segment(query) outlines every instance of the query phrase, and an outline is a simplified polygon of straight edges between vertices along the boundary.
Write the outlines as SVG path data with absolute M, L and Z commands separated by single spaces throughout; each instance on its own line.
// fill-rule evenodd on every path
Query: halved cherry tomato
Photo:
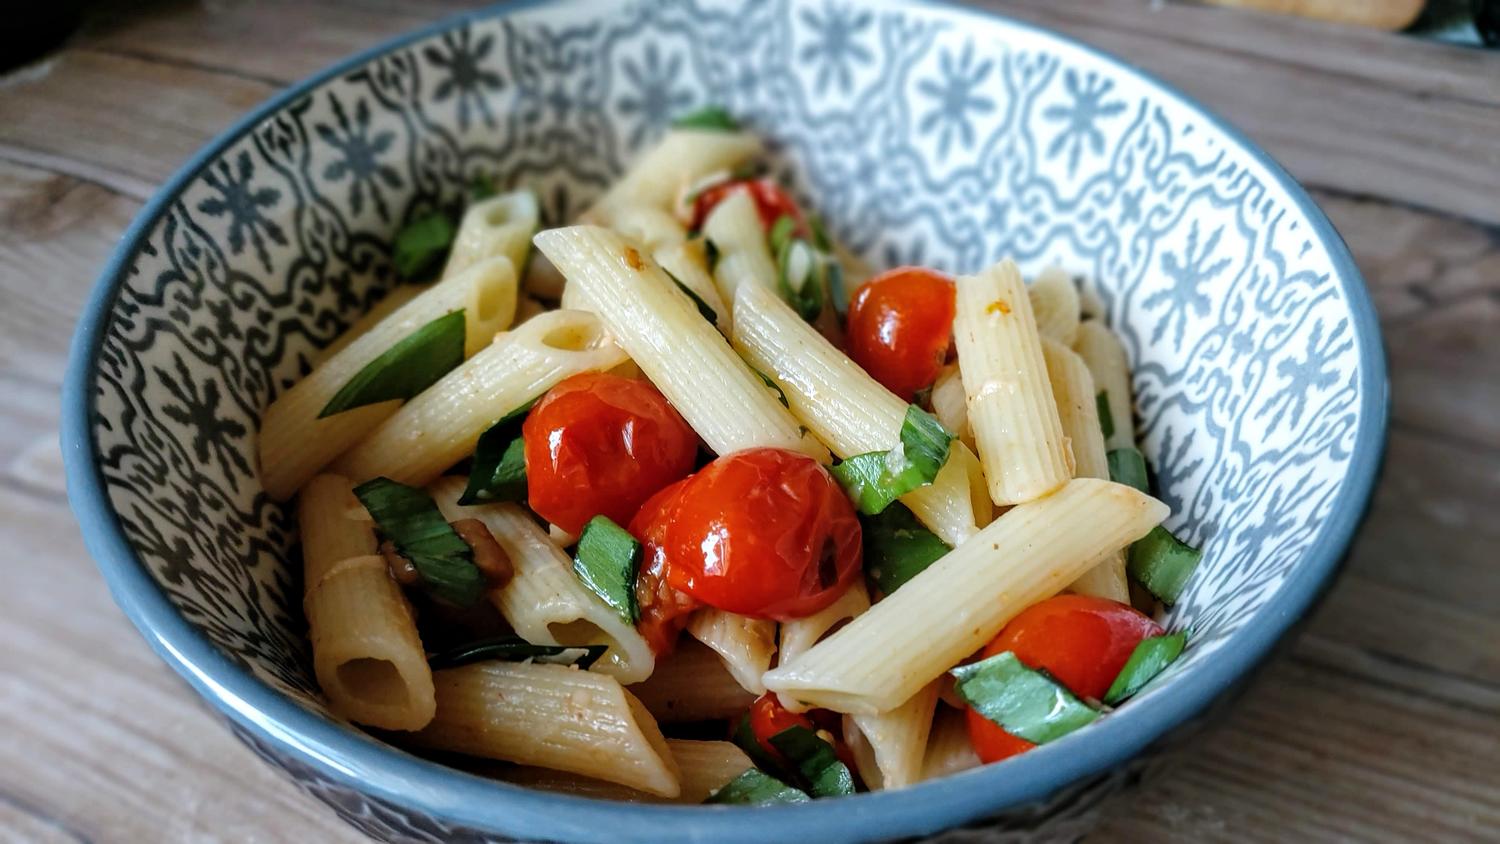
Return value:
M 671 587 L 666 581 L 665 532 L 688 478 L 684 478 L 660 490 L 644 503 L 629 524 L 629 531 L 643 546 L 643 557 L 635 588 L 639 611 L 638 629 L 658 657 L 671 652 L 681 631 L 685 628 L 689 615 L 701 606 L 696 600 Z
M 951 343 L 955 304 L 954 285 L 946 275 L 913 266 L 888 271 L 861 285 L 852 296 L 846 328 L 848 355 L 874 378 L 905 401 L 911 401 L 917 392 L 932 385 L 947 357 Z
M 754 201 L 763 225 L 768 232 L 780 216 L 789 216 L 796 222 L 798 235 L 806 236 L 806 225 L 800 209 L 790 195 L 771 179 L 745 179 L 729 181 L 707 188 L 700 192 L 694 201 L 692 229 L 701 229 L 705 220 L 716 205 L 736 191 L 747 190 Z
M 806 715 L 789 711 L 780 702 L 776 694 L 768 692 L 757 699 L 752 705 L 749 711 L 749 724 L 758 744 L 769 754 L 780 758 L 780 752 L 770 743 L 770 738 L 791 727 L 800 726 L 812 731 L 817 729 L 811 719 Z
M 591 371 L 575 375 L 556 385 L 535 405 L 523 425 L 529 504 L 538 515 L 576 535 L 590 518 L 603 514 L 621 525 L 628 522 L 648 496 L 691 472 L 698 446 L 694 432 L 658 390 L 647 381 Z
M 824 467 L 805 455 L 781 449 L 759 448 L 728 454 L 709 463 L 686 483 L 667 531 L 668 584 L 707 605 L 738 614 L 780 620 L 799 618 L 817 612 L 835 601 L 861 572 L 861 531 L 855 512 L 843 490 Z
M 1013 618 L 983 650 L 983 658 L 1009 651 L 1030 668 L 1045 670 L 1077 696 L 1101 700 L 1137 645 L 1144 639 L 1164 633 L 1151 618 L 1123 603 L 1083 595 L 1059 595 L 1029 607 Z M 989 763 L 1030 749 L 1036 745 L 1014 736 L 973 710 L 967 712 L 971 742 L 982 761 Z

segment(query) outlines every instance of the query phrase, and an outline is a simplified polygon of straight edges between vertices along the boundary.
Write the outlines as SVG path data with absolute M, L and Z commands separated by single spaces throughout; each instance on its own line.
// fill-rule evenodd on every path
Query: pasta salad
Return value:
M 273 500 L 296 500 L 314 671 L 333 712 L 408 748 L 504 763 L 484 772 L 533 787 L 626 800 L 763 805 L 898 788 L 1027 752 L 1106 717 L 1184 651 L 1188 633 L 1167 631 L 1154 619 L 1179 596 L 1201 555 L 1160 526 L 1169 509 L 1150 495 L 1150 471 L 1134 440 L 1130 375 L 1122 346 L 1068 274 L 1048 269 L 1027 284 L 1011 260 L 960 276 L 907 266 L 875 274 L 833 242 L 819 220 L 760 168 L 761 142 L 717 108 L 686 115 L 575 222 L 542 230 L 536 196 L 479 182 L 461 216 L 436 211 L 409 222 L 391 246 L 401 284 L 314 360 L 311 370 L 266 409 L 259 440 L 261 481 Z

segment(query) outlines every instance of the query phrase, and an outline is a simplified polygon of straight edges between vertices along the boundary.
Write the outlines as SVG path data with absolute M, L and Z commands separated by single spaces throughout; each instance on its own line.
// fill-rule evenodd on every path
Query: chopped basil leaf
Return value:
M 789 409 L 789 402 L 785 393 L 776 382 L 765 373 L 754 366 L 750 366 L 751 370 L 763 381 L 767 388 L 774 392 L 777 396 L 778 400 L 783 407 Z
M 369 513 L 379 530 L 414 567 L 426 589 L 437 599 L 456 606 L 470 606 L 482 599 L 486 588 L 485 579 L 474 562 L 472 549 L 453 529 L 434 502 L 424 491 L 380 476 L 355 487 L 354 492 Z
M 357 372 L 329 401 L 319 413 L 319 419 L 351 409 L 394 399 L 407 400 L 418 394 L 463 362 L 466 324 L 464 310 L 460 309 L 435 319 L 396 343 Z
M 635 589 L 642 549 L 634 537 L 607 517 L 600 515 L 592 518 L 584 527 L 575 550 L 574 569 L 582 582 L 619 614 L 627 624 L 634 624 L 640 619 Z
M 782 782 L 755 768 L 750 768 L 710 795 L 704 802 L 711 804 L 738 804 L 759 805 L 808 802 L 810 798 L 807 794 Z
M 834 747 L 811 730 L 801 726 L 792 726 L 770 737 L 769 741 L 795 769 L 806 786 L 807 793 L 814 798 L 850 795 L 855 792 L 853 776 L 848 767 L 839 760 Z
M 1106 440 L 1114 436 L 1115 429 L 1114 422 L 1109 402 L 1107 390 L 1100 390 L 1096 396 L 1096 406 L 1102 432 Z
M 474 641 L 431 656 L 427 660 L 433 670 L 455 667 L 483 660 L 497 660 L 514 662 L 527 661 L 550 664 L 575 665 L 585 670 L 592 666 L 608 649 L 607 645 L 568 646 L 533 644 L 518 636 L 508 635 Z
M 499 194 L 494 177 L 480 174 L 476 174 L 470 183 L 469 190 L 470 202 L 477 202 L 489 199 Z
M 879 515 L 861 516 L 865 572 L 882 594 L 889 596 L 901 586 L 951 550 L 949 546 L 921 524 L 908 508 L 898 502 L 892 504 Z
M 682 292 L 690 298 L 697 308 L 701 316 L 711 324 L 717 324 L 717 313 L 698 293 L 688 286 L 675 275 L 663 268 L 663 270 Z
M 1182 542 L 1162 526 L 1157 526 L 1130 547 L 1128 569 L 1129 575 L 1165 604 L 1174 604 L 1202 558 L 1202 552 Z
M 456 227 L 448 216 L 440 212 L 432 212 L 410 222 L 398 232 L 394 240 L 392 260 L 398 274 L 405 279 L 413 279 L 430 271 L 445 258 L 456 234 Z
M 495 501 L 524 501 L 527 496 L 527 481 L 521 425 L 526 415 L 538 399 L 534 398 L 491 425 L 480 437 L 477 443 L 467 485 L 458 503 L 464 505 Z
M 790 238 L 776 252 L 778 272 L 778 287 L 782 297 L 789 302 L 804 320 L 809 321 L 816 319 L 822 309 L 824 300 L 824 278 L 828 261 L 826 257 L 812 247 L 810 243 L 800 238 Z
M 742 750 L 760 770 L 776 773 L 782 773 L 782 763 L 766 750 L 759 742 L 750 723 L 749 713 L 747 711 L 739 721 L 734 732 L 731 737 L 732 742 Z
M 728 132 L 738 131 L 739 127 L 737 122 L 724 107 L 716 105 L 707 105 L 697 110 L 681 116 L 672 122 L 673 128 L 684 129 L 697 129 L 723 131 Z
M 845 289 L 844 267 L 836 257 L 830 255 L 826 269 L 826 284 L 835 312 L 841 319 L 847 316 L 849 297 Z
M 1114 705 L 1133 695 L 1164 669 L 1179 657 L 1185 647 L 1187 639 L 1186 631 L 1147 638 L 1138 644 L 1107 691 L 1103 703 Z
M 1145 493 L 1150 493 L 1148 474 L 1144 457 L 1139 450 L 1133 447 L 1126 447 L 1111 450 L 1106 454 L 1111 481 L 1131 486 Z
M 949 672 L 956 678 L 955 691 L 977 712 L 1015 736 L 1037 744 L 1053 741 L 1096 720 L 1101 713 L 1082 701 L 1050 676 L 1027 667 L 1010 650 L 977 662 L 956 667 Z
M 771 255 L 780 255 L 783 249 L 792 239 L 797 227 L 797 221 L 789 215 L 783 214 L 776 218 L 768 233 L 768 239 Z
M 821 219 L 818 215 L 809 213 L 804 216 L 811 235 L 814 246 L 821 251 L 828 254 L 832 254 L 832 244 Z
M 933 416 L 915 405 L 909 405 L 900 433 L 900 444 L 889 452 L 871 452 L 853 456 L 829 468 L 835 477 L 840 481 L 860 512 L 869 515 L 880 514 L 899 496 L 932 482 L 948 458 L 955 435 L 949 431 Z

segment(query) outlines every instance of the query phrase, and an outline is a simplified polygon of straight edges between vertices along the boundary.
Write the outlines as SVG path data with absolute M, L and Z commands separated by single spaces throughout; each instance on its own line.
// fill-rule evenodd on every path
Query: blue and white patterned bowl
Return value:
M 125 235 L 79 325 L 66 389 L 63 437 L 72 505 L 117 601 L 156 649 L 266 758 L 371 835 L 392 840 L 851 841 L 926 834 L 967 825 L 943 840 L 1000 840 L 1040 829 L 1071 838 L 1100 799 L 1132 780 L 1146 748 L 1203 710 L 1260 661 L 1328 583 L 1368 500 L 1384 443 L 1387 385 L 1375 317 L 1357 271 L 1336 233 L 1300 187 L 1240 134 L 1171 89 L 1090 48 L 1019 23 L 947 7 L 823 0 L 518 4 L 448 21 L 364 53 L 278 95 L 204 149 L 162 188 Z M 536 186 L 550 220 L 568 220 L 676 113 L 721 102 L 775 142 L 779 167 L 847 244 L 879 264 L 920 263 L 961 272 L 1013 255 L 1030 271 L 1055 262 L 1090 279 L 1132 358 L 1143 437 L 1176 531 L 1209 553 L 1172 619 L 1196 633 L 1188 653 L 1136 701 L 1090 729 L 1006 763 L 898 792 L 760 810 L 622 805 L 532 792 L 458 772 L 395 750 L 327 715 L 310 672 L 296 569 L 288 565 L 291 513 L 261 493 L 253 446 L 261 410 L 302 371 L 308 359 L 390 286 L 387 243 L 403 221 L 435 205 L 454 207 L 477 172 Z

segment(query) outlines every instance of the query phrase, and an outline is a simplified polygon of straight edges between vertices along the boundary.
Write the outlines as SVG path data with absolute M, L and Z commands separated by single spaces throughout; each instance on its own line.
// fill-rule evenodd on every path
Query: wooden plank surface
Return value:
M 1500 826 L 1500 570 L 1493 562 L 1500 537 L 1500 317 L 1500 56 L 1302 21 L 1152 0 L 1023 0 L 991 6 L 1092 42 L 1170 80 L 1247 130 L 1309 185 L 1351 246 L 1373 292 L 1385 331 L 1395 389 L 1392 440 L 1382 485 L 1344 576 L 1296 642 L 1264 672 L 1225 721 L 1207 732 L 1174 771 L 1111 807 L 1095 841 L 1485 840 Z M 354 0 L 314 4 L 267 2 L 117 4 L 94 16 L 63 52 L 0 80 L 0 385 L 7 399 L 0 424 L 0 533 L 7 545 L 0 623 L 0 841 L 357 841 L 359 837 L 239 747 L 148 648 L 113 607 L 66 510 L 57 445 L 57 393 L 71 324 L 113 241 L 155 186 L 198 146 L 274 90 L 347 54 L 465 4 Z

